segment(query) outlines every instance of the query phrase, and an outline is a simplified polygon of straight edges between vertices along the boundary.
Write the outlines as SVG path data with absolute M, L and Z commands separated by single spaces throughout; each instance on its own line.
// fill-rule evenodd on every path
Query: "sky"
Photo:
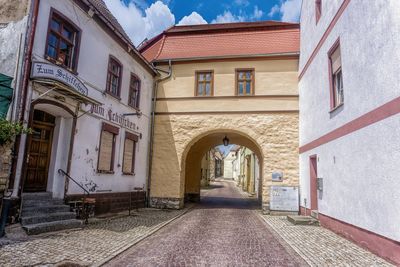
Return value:
M 174 25 L 188 25 L 212 23 L 223 23 L 266 20 L 274 20 L 290 22 L 298 22 L 300 13 L 300 9 L 302 0 L 104 0 L 110 10 L 117 19 L 135 45 L 139 45 L 143 40 L 152 38 L 166 29 Z

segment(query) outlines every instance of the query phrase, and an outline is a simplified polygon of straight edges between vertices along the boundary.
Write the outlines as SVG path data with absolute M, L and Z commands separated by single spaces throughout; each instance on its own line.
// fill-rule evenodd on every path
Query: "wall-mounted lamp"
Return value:
M 131 113 L 127 113 L 121 114 L 124 116 L 122 117 L 131 116 L 135 116 L 136 115 L 139 119 L 142 115 L 142 112 L 138 111 L 139 112 Z
M 226 135 L 223 140 L 223 142 L 224 146 L 228 146 L 229 144 L 229 140 Z

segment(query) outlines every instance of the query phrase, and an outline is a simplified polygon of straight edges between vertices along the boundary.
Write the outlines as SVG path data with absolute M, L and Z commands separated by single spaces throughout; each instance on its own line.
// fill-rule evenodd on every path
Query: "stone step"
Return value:
M 44 206 L 57 205 L 64 205 L 64 200 L 60 199 L 39 200 L 34 199 L 29 199 L 31 200 L 27 200 L 23 201 L 23 208 L 28 207 Z
M 49 192 L 37 192 L 33 193 L 23 193 L 22 195 L 22 199 L 23 201 L 30 200 L 51 200 L 52 198 L 52 194 Z
M 82 221 L 75 219 L 69 219 L 71 220 L 66 220 L 50 222 L 46 222 L 42 223 L 34 224 L 23 226 L 23 229 L 28 233 L 26 234 L 33 235 L 48 232 L 57 231 L 76 228 L 81 228 L 83 224 L 82 225 Z
M 312 217 L 318 220 L 318 210 L 311 210 L 311 217 Z
M 21 217 L 21 224 L 24 226 L 28 225 L 41 223 L 48 222 L 58 221 L 74 219 L 76 218 L 76 213 L 72 212 L 59 212 L 55 213 L 45 214 L 40 214 L 32 216 L 27 216 Z
M 319 221 L 314 218 L 310 216 L 291 215 L 290 215 L 287 216 L 288 221 L 294 224 L 295 225 L 313 225 L 317 226 L 319 225 Z
M 29 217 L 41 214 L 45 214 L 63 212 L 68 212 L 70 211 L 70 207 L 66 205 L 46 205 L 44 206 L 24 207 L 22 211 L 22 216 L 25 217 Z

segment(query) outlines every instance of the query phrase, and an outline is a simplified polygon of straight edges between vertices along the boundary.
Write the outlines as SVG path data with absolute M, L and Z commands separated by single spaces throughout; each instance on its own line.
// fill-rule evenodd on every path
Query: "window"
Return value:
M 106 92 L 107 92 L 113 96 L 119 98 L 122 78 L 122 66 L 119 61 L 115 58 L 111 56 L 110 55 L 108 67 L 107 81 Z
M 213 94 L 213 71 L 196 71 L 196 90 L 195 95 L 198 96 L 212 96 Z
M 344 103 L 343 77 L 342 72 L 341 58 L 340 45 L 338 40 L 330 51 L 329 54 L 329 63 L 330 75 L 331 101 L 331 110 L 339 106 Z
M 50 15 L 49 25 L 48 29 L 46 51 L 45 50 L 46 59 L 58 65 L 65 67 L 70 70 L 75 71 L 77 66 L 78 51 L 80 39 L 80 30 L 75 25 L 62 15 L 53 9 L 52 8 Z
M 136 75 L 132 74 L 131 75 L 130 86 L 129 99 L 128 104 L 133 107 L 137 109 L 139 109 L 140 103 L 140 88 L 141 84 L 140 80 Z
M 321 16 L 322 12 L 322 0 L 315 0 L 315 12 L 316 18 L 316 22 L 317 24 Z
M 124 151 L 123 160 L 123 170 L 122 170 L 124 174 L 134 174 L 135 166 L 135 158 L 136 144 L 138 140 L 138 136 L 128 132 L 126 132 L 125 135 Z
M 101 135 L 100 140 L 99 152 L 98 161 L 98 167 L 97 165 L 98 172 L 113 173 L 114 169 L 114 163 L 115 147 L 116 137 L 119 133 L 119 128 L 110 125 L 103 122 Z
M 254 69 L 242 69 L 240 70 L 236 70 L 236 94 L 240 96 L 253 95 L 254 93 Z

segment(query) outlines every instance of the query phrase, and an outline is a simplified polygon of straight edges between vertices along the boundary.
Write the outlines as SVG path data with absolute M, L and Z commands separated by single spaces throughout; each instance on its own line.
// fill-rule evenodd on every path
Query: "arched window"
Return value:
M 140 92 L 141 82 L 139 78 L 134 74 L 131 74 L 130 86 L 129 99 L 128 104 L 134 108 L 137 109 L 139 109 L 140 105 Z

